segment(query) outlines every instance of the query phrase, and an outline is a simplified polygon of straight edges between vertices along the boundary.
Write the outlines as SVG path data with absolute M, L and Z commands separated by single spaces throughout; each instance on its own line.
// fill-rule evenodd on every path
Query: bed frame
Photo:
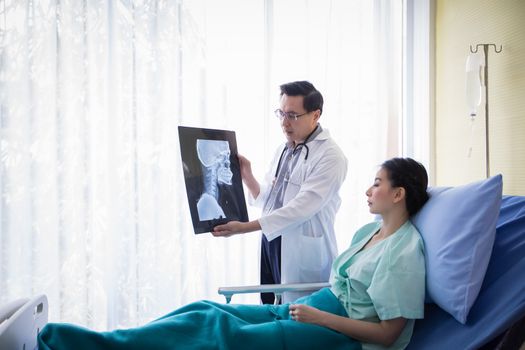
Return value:
M 48 321 L 48 301 L 46 295 L 40 295 L 31 299 L 25 298 L 16 300 L 5 305 L 0 308 L 0 349 L 19 350 L 30 350 L 37 349 L 37 336 L 40 331 Z

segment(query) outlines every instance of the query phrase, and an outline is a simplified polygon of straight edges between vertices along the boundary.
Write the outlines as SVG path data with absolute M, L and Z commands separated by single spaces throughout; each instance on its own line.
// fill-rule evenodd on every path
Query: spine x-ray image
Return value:
M 234 131 L 185 127 L 179 126 L 179 135 L 186 190 L 195 233 L 210 232 L 214 226 L 231 220 L 242 221 L 248 221 L 248 217 L 237 155 L 235 135 Z
M 197 153 L 199 159 L 202 165 L 204 187 L 204 191 L 199 199 L 197 203 L 197 209 L 200 221 L 212 220 L 215 219 L 226 218 L 224 211 L 218 202 L 219 192 L 218 184 L 231 186 L 233 174 L 230 169 L 230 151 L 228 142 L 219 140 L 209 140 L 197 139 L 196 143 Z

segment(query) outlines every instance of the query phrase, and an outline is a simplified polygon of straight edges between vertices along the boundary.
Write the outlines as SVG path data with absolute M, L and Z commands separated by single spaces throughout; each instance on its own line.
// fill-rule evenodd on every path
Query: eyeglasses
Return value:
M 296 121 L 299 119 L 298 118 L 310 113 L 311 112 L 307 112 L 302 114 L 296 114 L 292 112 L 285 112 L 280 109 L 276 109 L 274 112 L 276 117 L 280 119 L 281 121 L 285 118 L 290 121 Z

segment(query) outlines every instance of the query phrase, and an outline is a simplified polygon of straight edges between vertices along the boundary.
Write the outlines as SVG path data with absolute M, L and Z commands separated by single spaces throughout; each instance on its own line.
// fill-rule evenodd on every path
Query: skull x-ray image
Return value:
M 231 220 L 248 221 L 247 211 L 237 155 L 237 149 L 234 131 L 185 127 L 179 126 L 179 135 L 181 154 L 187 195 L 195 233 L 210 232 L 214 226 Z

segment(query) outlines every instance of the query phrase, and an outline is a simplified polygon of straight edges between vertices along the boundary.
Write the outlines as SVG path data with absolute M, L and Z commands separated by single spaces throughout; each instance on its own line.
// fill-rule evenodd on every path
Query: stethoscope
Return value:
M 314 134 L 317 129 L 318 129 L 319 125 L 317 125 L 315 129 L 307 136 L 303 142 L 297 144 L 294 148 L 292 152 L 292 156 L 301 148 L 299 147 L 304 147 L 306 150 L 306 154 L 303 160 L 307 160 L 309 155 L 309 148 L 307 144 L 306 144 L 311 136 Z M 276 171 L 274 177 L 276 178 L 278 175 L 281 165 L 283 157 L 288 147 L 286 146 L 285 146 L 280 155 Z

